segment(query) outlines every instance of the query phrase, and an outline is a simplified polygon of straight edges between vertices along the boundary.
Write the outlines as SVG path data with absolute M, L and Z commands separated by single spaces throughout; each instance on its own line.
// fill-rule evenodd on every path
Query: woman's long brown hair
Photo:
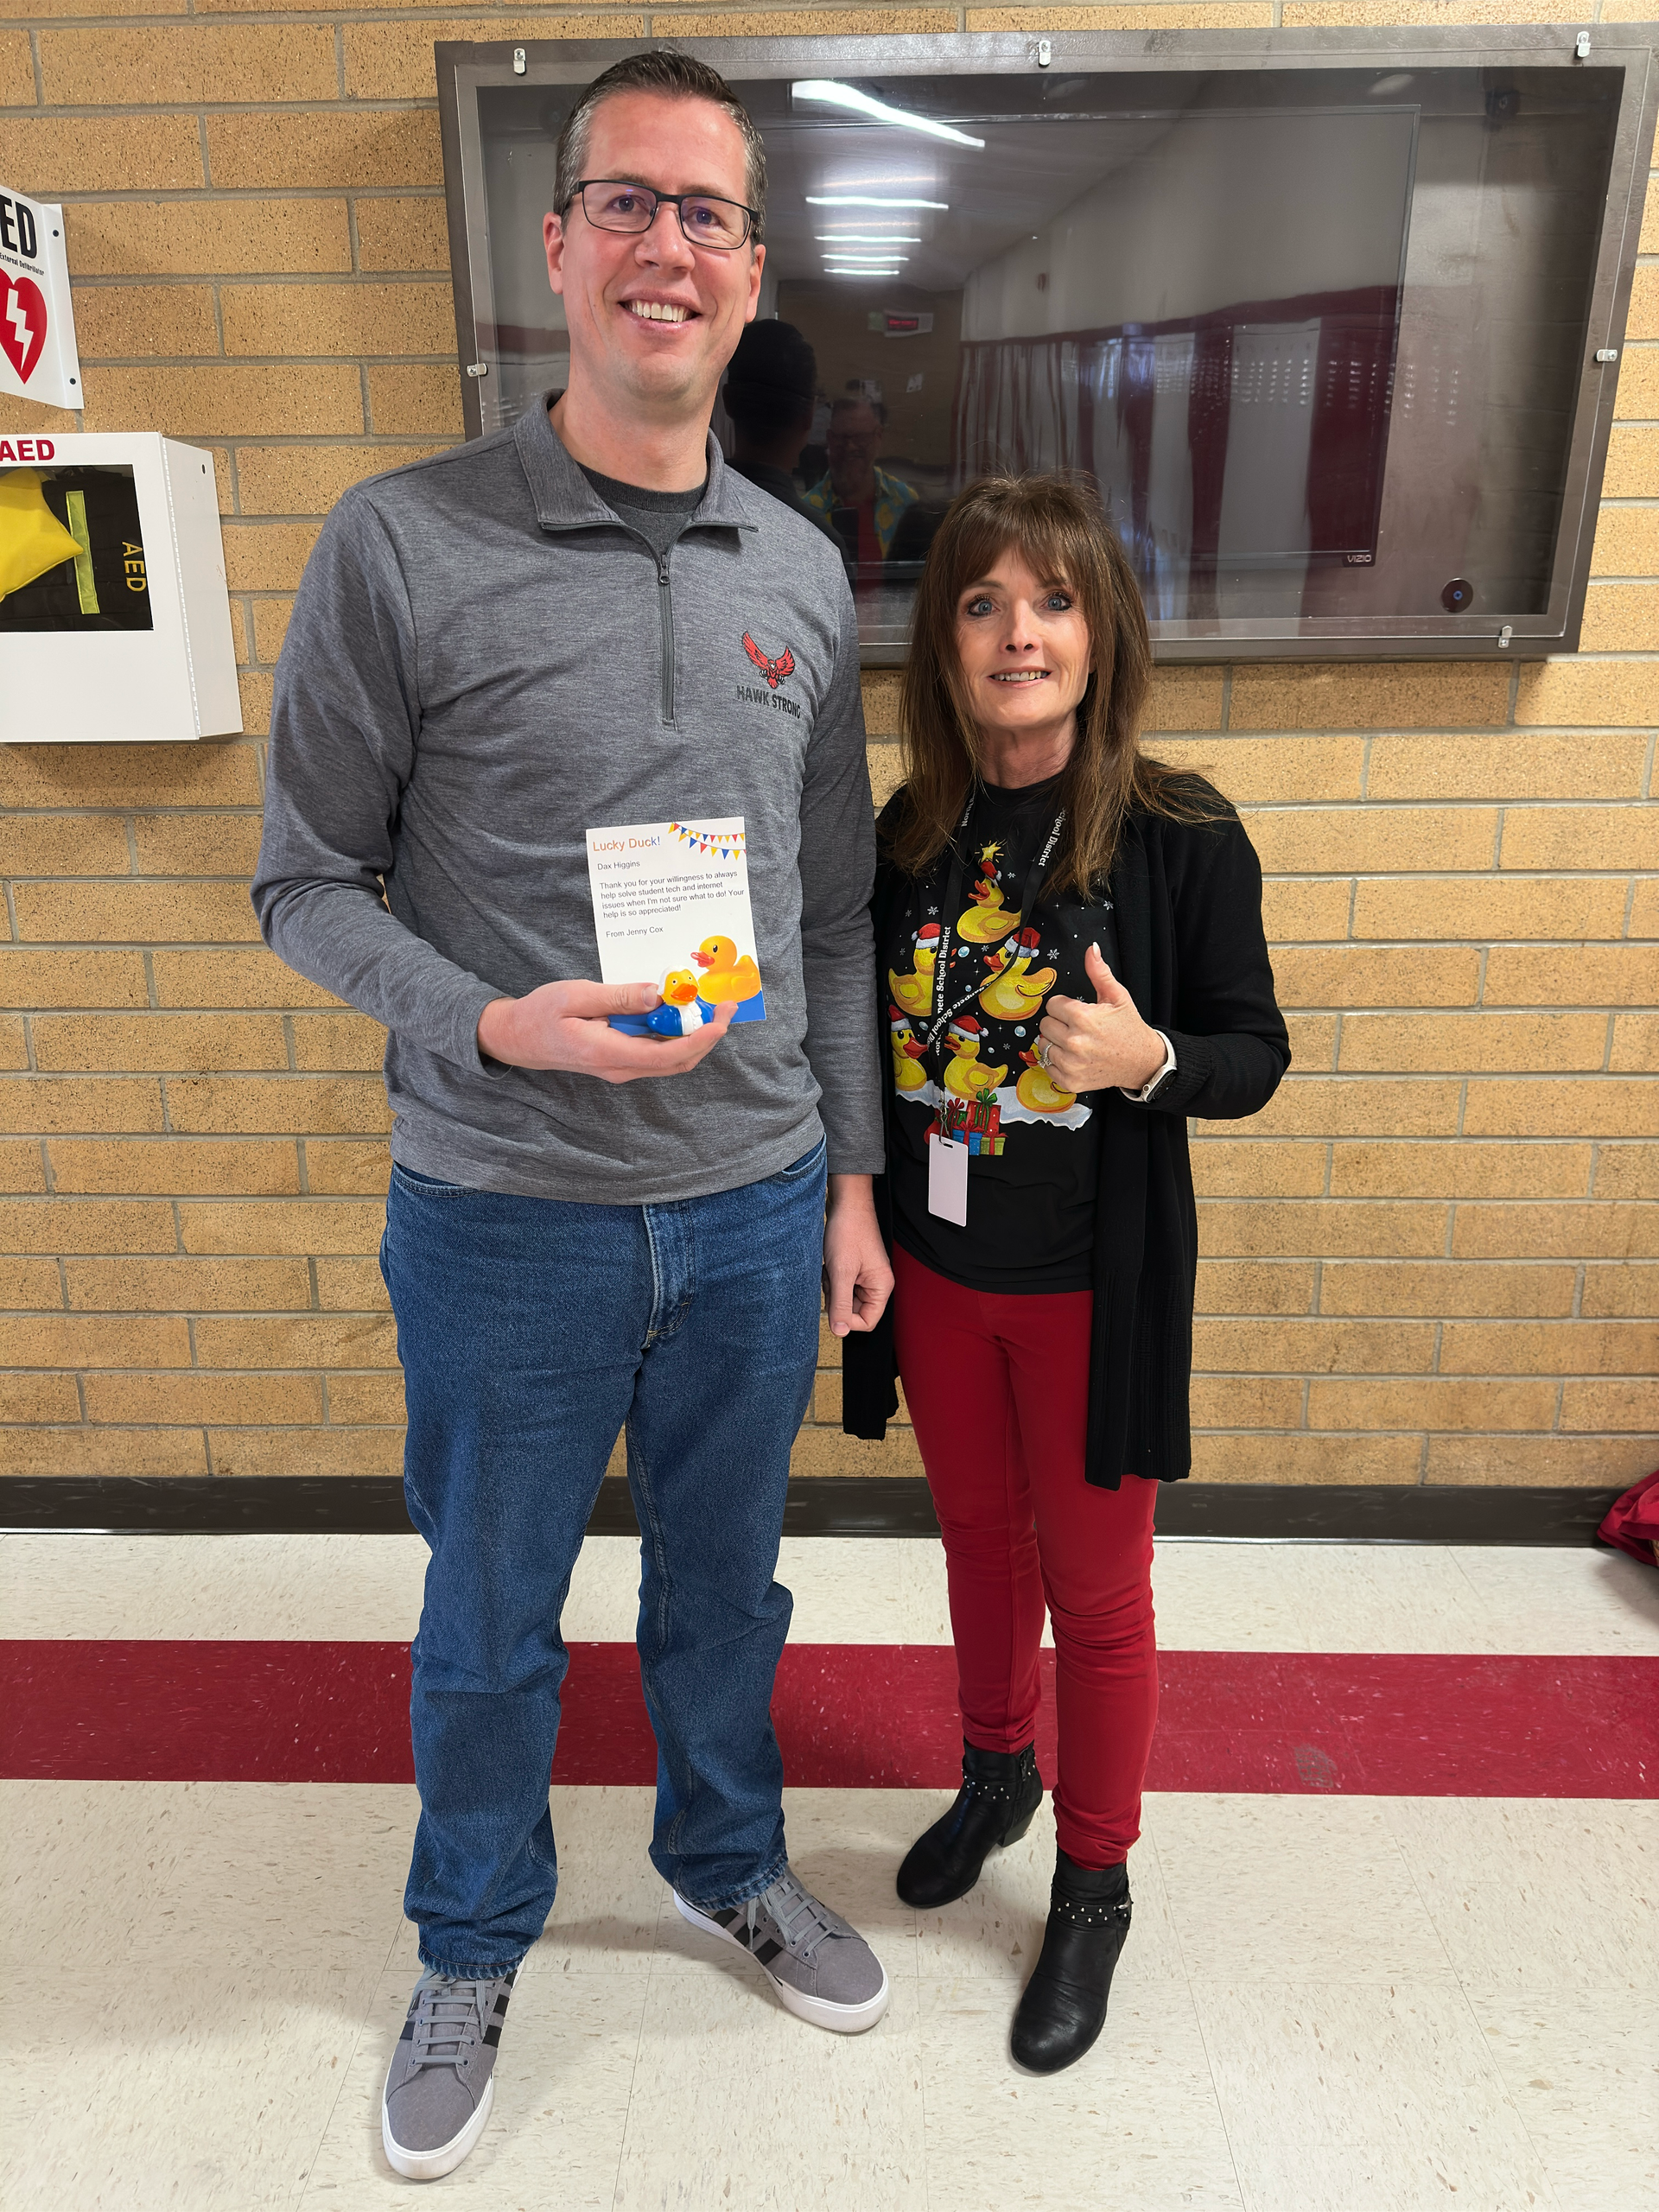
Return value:
M 963 589 L 988 575 L 1003 552 L 1013 550 L 1043 583 L 1063 584 L 1075 597 L 1092 644 L 1092 672 L 1077 711 L 1077 739 L 1062 775 L 1060 798 L 1067 819 L 1050 886 L 1088 899 L 1109 872 L 1126 820 L 1133 809 L 1199 820 L 1216 811 L 1205 786 L 1140 751 L 1140 726 L 1151 678 L 1152 656 L 1144 607 L 1133 570 L 1097 496 L 1061 474 L 979 479 L 953 502 L 931 545 L 920 581 L 900 698 L 907 802 L 891 836 L 892 858 L 908 875 L 920 876 L 952 841 L 981 768 L 981 749 L 957 644 L 957 605 Z

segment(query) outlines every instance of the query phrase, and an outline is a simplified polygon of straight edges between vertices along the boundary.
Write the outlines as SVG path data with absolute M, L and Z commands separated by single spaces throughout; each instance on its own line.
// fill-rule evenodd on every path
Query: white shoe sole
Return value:
M 696 1910 L 675 1891 L 673 1902 L 683 1918 L 690 1925 L 731 1945 L 761 1968 L 785 2007 L 809 2024 L 838 2033 L 858 2034 L 875 2026 L 888 2008 L 891 1987 L 883 1967 L 880 1987 L 873 1997 L 858 2005 L 841 2005 L 805 1994 L 773 1977 L 742 1942 L 715 1921 Z

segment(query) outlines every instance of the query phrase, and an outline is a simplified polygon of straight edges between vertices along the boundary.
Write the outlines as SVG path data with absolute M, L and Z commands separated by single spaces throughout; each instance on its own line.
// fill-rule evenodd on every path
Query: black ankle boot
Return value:
M 1031 2071 L 1049 2075 L 1071 2065 L 1092 2046 L 1103 2027 L 1113 1973 L 1130 1926 L 1131 1907 L 1127 1867 L 1120 1865 L 1097 1871 L 1081 1868 L 1062 1851 L 1058 1858 L 1044 1942 L 1038 1962 L 1017 2008 L 1011 2037 L 1012 2054 L 1018 2063 Z
M 1044 1788 L 1031 1744 L 1012 1755 L 982 1750 L 963 1743 L 963 1786 L 950 1809 L 915 1842 L 900 1866 L 896 1885 L 899 1899 L 916 1909 L 934 1909 L 965 1896 L 975 1886 L 991 1849 L 1009 1845 L 1025 1834 L 1043 1798 Z

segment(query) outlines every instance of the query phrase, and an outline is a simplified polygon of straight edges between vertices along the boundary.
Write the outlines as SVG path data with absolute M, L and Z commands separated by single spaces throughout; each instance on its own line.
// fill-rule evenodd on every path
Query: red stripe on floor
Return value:
M 1159 1656 L 1162 1704 L 1147 1784 L 1151 1790 L 1641 1798 L 1659 1795 L 1659 1658 L 1169 1652 Z M 0 1770 L 8 1777 L 359 1783 L 412 1781 L 408 1724 L 409 1660 L 404 1646 L 366 1643 L 20 1640 L 0 1643 Z M 959 1777 L 960 1740 L 952 1651 L 932 1646 L 797 1645 L 785 1651 L 772 1707 L 791 1784 L 812 1787 L 952 1787 Z M 650 1784 L 657 1763 L 632 1644 L 575 1644 L 553 1779 L 576 1784 Z M 1046 1652 L 1039 1757 L 1053 1779 L 1052 1652 Z

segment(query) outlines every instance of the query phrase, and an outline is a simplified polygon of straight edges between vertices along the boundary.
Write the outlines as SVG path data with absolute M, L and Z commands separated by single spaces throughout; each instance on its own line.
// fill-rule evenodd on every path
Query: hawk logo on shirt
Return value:
M 747 631 L 743 633 L 742 643 L 747 656 L 764 677 L 770 690 L 776 692 L 783 682 L 794 671 L 795 664 L 792 652 L 786 646 L 781 654 L 774 658 L 764 653 Z

